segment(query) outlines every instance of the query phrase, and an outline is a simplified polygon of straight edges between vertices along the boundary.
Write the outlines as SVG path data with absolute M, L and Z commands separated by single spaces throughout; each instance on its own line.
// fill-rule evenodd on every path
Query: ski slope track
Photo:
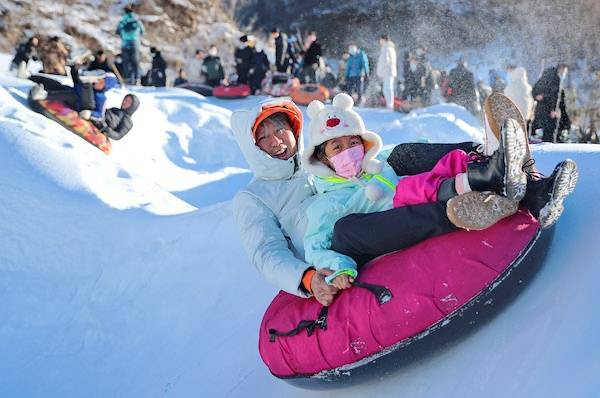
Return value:
M 595 315 L 600 304 L 600 245 L 596 243 L 600 225 L 597 204 L 600 193 L 600 149 L 591 145 L 536 145 L 532 151 L 542 172 L 550 173 L 555 163 L 569 156 L 580 166 L 580 181 L 566 208 L 540 270 L 510 305 L 460 339 L 434 350 L 431 354 L 355 386 L 324 391 L 305 391 L 272 377 L 258 355 L 257 334 L 263 313 L 276 291 L 250 266 L 231 216 L 231 197 L 252 178 L 228 127 L 231 110 L 253 103 L 258 98 L 230 101 L 207 98 L 179 89 L 134 88 L 142 103 L 134 118 L 135 128 L 115 146 L 109 157 L 52 121 L 27 109 L 25 98 L 31 82 L 0 75 L 0 374 L 0 397 L 365 397 L 396 396 L 419 397 L 506 397 L 594 397 L 600 389 L 600 321 Z M 451 142 L 482 139 L 482 130 L 476 119 L 455 105 L 441 104 L 405 115 L 376 109 L 360 109 L 369 129 L 380 132 L 386 144 L 414 141 Z M 118 89 L 109 94 L 109 106 L 116 106 L 128 89 Z

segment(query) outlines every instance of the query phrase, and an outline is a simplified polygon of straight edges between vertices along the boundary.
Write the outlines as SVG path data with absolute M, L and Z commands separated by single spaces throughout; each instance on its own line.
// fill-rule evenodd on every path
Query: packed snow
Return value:
M 55 123 L 28 109 L 25 98 L 31 82 L 4 75 L 0 75 L 0 263 L 0 397 L 248 397 L 403 396 L 418 397 L 595 396 L 599 388 L 600 356 L 600 322 L 593 315 L 600 302 L 598 287 L 600 246 L 595 244 L 600 218 L 593 209 L 600 195 L 598 162 L 600 149 L 590 144 L 539 144 L 532 151 L 542 172 L 550 174 L 555 163 L 569 156 L 580 166 L 580 180 L 557 227 L 547 260 L 535 278 L 508 308 L 466 338 L 437 351 L 434 355 L 358 386 L 321 392 L 301 390 L 271 376 L 258 355 L 257 334 L 262 315 L 276 291 L 253 268 L 242 249 L 238 231 L 231 217 L 231 197 L 252 178 L 229 128 L 230 111 L 253 104 L 261 98 L 228 101 L 205 97 L 178 88 L 130 88 L 110 91 L 109 106 L 116 106 L 127 92 L 136 92 L 142 103 L 134 118 L 134 129 L 123 139 L 114 143 L 110 157 Z M 457 105 L 440 104 L 405 115 L 378 109 L 360 109 L 368 128 L 381 134 L 385 143 L 482 141 L 483 132 L 478 120 Z M 0 58 L 0 70 L 6 70 L 6 55 Z

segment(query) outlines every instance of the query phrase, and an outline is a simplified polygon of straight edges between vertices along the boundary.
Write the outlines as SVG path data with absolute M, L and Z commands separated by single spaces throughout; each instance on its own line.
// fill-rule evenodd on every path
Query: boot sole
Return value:
M 527 126 L 524 118 L 517 106 L 510 98 L 501 93 L 495 92 L 486 98 L 484 105 L 484 111 L 490 129 L 498 141 L 500 140 L 501 132 L 501 127 L 503 126 L 507 119 L 513 119 L 519 123 L 525 137 L 526 142 L 528 143 L 528 139 Z M 527 149 L 527 154 L 530 158 L 530 151 L 528 146 Z
M 542 229 L 546 229 L 552 226 L 558 219 L 561 215 L 564 209 L 564 205 L 563 203 L 566 197 L 573 192 L 578 180 L 578 169 L 576 164 L 572 159 L 568 159 L 563 161 L 555 179 L 550 199 L 546 205 L 540 210 L 538 221 Z
M 507 119 L 502 132 L 502 137 L 504 148 L 506 154 L 505 161 L 504 191 L 503 194 L 509 199 L 515 201 L 520 201 L 525 195 L 527 180 L 527 176 L 523 169 L 523 165 L 527 158 L 527 143 L 518 122 L 513 119 Z
M 518 208 L 518 202 L 510 200 L 502 196 L 490 193 L 472 191 L 452 198 L 447 203 L 447 215 L 449 220 L 456 226 L 463 229 L 472 230 L 483 230 L 493 225 L 502 219 L 515 213 Z

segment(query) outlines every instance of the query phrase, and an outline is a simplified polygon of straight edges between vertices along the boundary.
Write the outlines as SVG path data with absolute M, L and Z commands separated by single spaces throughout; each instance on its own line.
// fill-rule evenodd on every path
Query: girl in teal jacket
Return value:
M 357 274 L 357 264 L 354 259 L 331 249 L 334 226 L 338 220 L 350 214 L 380 212 L 403 206 L 435 202 L 447 202 L 447 217 L 455 226 L 468 229 L 483 229 L 514 213 L 525 193 L 526 177 L 523 167 L 526 160 L 526 140 L 516 121 L 509 119 L 503 128 L 500 147 L 490 158 L 484 158 L 458 150 L 452 151 L 438 161 L 430 171 L 400 178 L 380 153 L 382 146 L 381 138 L 376 134 L 366 130 L 362 118 L 352 109 L 353 101 L 349 95 L 342 93 L 334 98 L 332 107 L 325 107 L 320 101 L 313 101 L 307 109 L 311 120 L 309 127 L 309 145 L 302 157 L 302 168 L 315 175 L 315 186 L 318 196 L 307 210 L 307 229 L 304 240 L 306 262 L 319 269 L 328 269 L 332 272 L 326 280 L 339 289 L 349 288 Z M 470 218 L 475 218 L 477 222 L 463 223 Z
M 362 118 L 352 110 L 353 100 L 346 94 L 338 94 L 333 101 L 333 107 L 326 108 L 320 101 L 314 101 L 307 107 L 311 122 L 309 128 L 310 135 L 308 149 L 303 153 L 302 165 L 305 170 L 315 175 L 315 185 L 318 196 L 307 210 L 308 225 L 304 240 L 306 261 L 319 269 L 329 269 L 334 272 L 326 279 L 338 288 L 348 288 L 357 274 L 357 264 L 353 259 L 330 249 L 334 225 L 337 220 L 351 213 L 367 213 L 387 210 L 392 208 L 396 186 L 399 179 L 380 153 L 382 146 L 381 138 L 375 133 L 366 131 Z

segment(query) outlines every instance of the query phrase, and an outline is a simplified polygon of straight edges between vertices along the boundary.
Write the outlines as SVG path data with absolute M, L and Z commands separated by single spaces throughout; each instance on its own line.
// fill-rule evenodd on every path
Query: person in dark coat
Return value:
M 456 67 L 449 72 L 448 81 L 449 94 L 448 101 L 453 102 L 464 107 L 476 116 L 479 112 L 474 77 L 473 73 L 468 69 L 464 59 L 460 59 Z
M 154 47 L 151 47 L 150 51 L 153 56 L 151 68 L 146 77 L 146 84 L 144 85 L 159 87 L 166 87 L 166 72 L 167 64 L 163 57 L 162 58 L 161 52 Z
M 279 28 L 276 27 L 271 30 L 271 36 L 274 40 L 275 44 L 275 65 L 278 72 L 287 73 L 289 68 L 288 47 L 288 36 L 284 33 L 280 32 Z
M 316 72 L 320 65 L 320 59 L 323 54 L 323 50 L 321 44 L 317 42 L 317 36 L 315 31 L 309 33 L 305 47 L 305 53 L 303 59 L 303 63 L 304 75 L 306 78 L 307 82 L 316 82 Z
M 173 84 L 175 87 L 187 84 L 188 82 L 187 76 L 185 70 L 181 68 L 180 68 L 178 72 L 178 76 L 175 80 Z
M 97 51 L 95 56 L 92 62 L 88 65 L 87 70 L 102 70 L 106 72 L 114 73 L 114 65 L 109 61 L 107 56 L 105 52 L 101 49 Z
M 243 35 L 240 39 L 241 45 L 235 50 L 234 55 L 236 66 L 235 64 L 236 71 L 238 78 L 237 83 L 242 84 L 248 84 L 249 80 L 249 73 L 251 66 L 252 59 L 254 54 L 254 40 L 252 36 Z
M 540 78 L 535 84 L 532 89 L 532 95 L 536 102 L 534 119 L 532 125 L 532 131 L 534 132 L 538 129 L 543 129 L 543 142 L 556 142 L 556 136 L 557 122 L 558 114 L 556 109 L 559 105 L 559 90 L 561 90 L 561 79 L 564 79 L 568 70 L 566 64 L 559 64 L 558 66 L 549 68 L 545 70 Z M 564 112 L 566 115 L 566 106 Z
M 131 129 L 133 127 L 132 116 L 138 108 L 140 103 L 138 97 L 133 94 L 127 94 L 123 100 L 120 108 L 114 107 L 107 110 L 103 119 L 92 119 L 93 124 L 103 133 L 109 138 L 115 140 L 119 140 L 125 136 Z
M 12 61 L 11 60 L 10 70 L 17 69 L 21 68 L 21 63 L 24 63 L 25 69 L 30 59 L 37 60 L 37 52 L 39 40 L 35 35 L 26 41 L 18 45 L 15 55 Z
M 268 70 L 270 69 L 270 64 L 267 56 L 263 50 L 260 48 L 254 51 L 251 63 L 251 74 L 249 78 L 252 91 L 253 95 L 259 94 L 262 87 L 262 82 L 264 79 Z
M 404 77 L 404 85 L 403 98 L 413 101 L 423 101 L 424 97 L 426 73 L 427 72 L 425 66 L 421 63 L 413 55 L 409 60 L 409 66 Z
M 205 57 L 202 64 L 201 72 L 205 79 L 207 85 L 214 87 L 221 85 L 225 77 L 224 70 L 221 61 L 220 57 L 218 55 L 218 49 L 215 45 L 211 45 L 208 50 L 208 56 Z

